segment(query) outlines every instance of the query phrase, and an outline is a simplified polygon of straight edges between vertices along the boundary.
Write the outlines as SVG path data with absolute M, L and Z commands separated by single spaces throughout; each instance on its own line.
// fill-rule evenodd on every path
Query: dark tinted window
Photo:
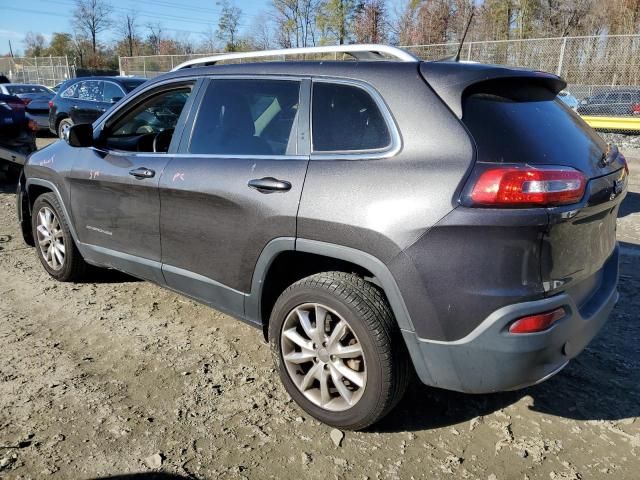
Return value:
M 312 125 L 313 131 L 313 150 L 317 152 L 336 151 L 353 151 L 379 149 L 389 146 L 391 142 L 389 131 L 382 115 L 372 97 L 363 89 L 349 85 L 318 82 L 313 87 Z
M 483 93 L 472 94 L 463 100 L 463 121 L 469 129 L 477 144 L 478 161 L 538 164 L 555 164 L 579 167 L 595 158 L 599 159 L 607 144 L 576 115 L 550 92 L 546 90 L 533 88 L 526 90 L 525 97 Z
M 295 120 L 297 116 L 299 99 L 299 81 L 265 80 L 214 80 L 210 84 L 200 107 L 191 139 L 190 152 L 200 154 L 259 155 L 284 155 L 290 150 L 289 145 L 295 143 Z
M 104 88 L 103 97 L 105 102 L 113 102 L 120 99 L 124 97 L 125 95 L 121 88 L 117 85 L 111 82 L 106 81 L 104 84 Z
M 78 98 L 79 100 L 98 101 L 102 101 L 103 95 L 102 97 L 103 81 L 82 81 L 77 84 L 77 89 L 74 98 Z
M 13 95 L 33 93 L 41 93 L 50 94 L 54 92 L 43 86 L 37 85 L 6 85 L 5 87 L 9 94 Z

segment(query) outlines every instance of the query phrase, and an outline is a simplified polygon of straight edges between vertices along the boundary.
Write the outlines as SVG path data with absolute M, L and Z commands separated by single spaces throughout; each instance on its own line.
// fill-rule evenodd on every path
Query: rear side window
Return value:
M 75 98 L 78 98 L 79 100 L 98 101 L 102 101 L 103 97 L 102 89 L 103 89 L 104 82 L 100 81 L 83 81 L 78 84 L 76 93 Z
M 524 163 L 529 164 L 553 164 L 580 167 L 591 159 L 600 157 L 606 149 L 606 143 L 550 91 L 537 87 L 524 88 L 520 91 L 508 87 L 506 93 L 498 90 L 484 93 L 474 93 L 465 97 L 463 101 L 463 123 L 468 127 L 477 145 L 477 160 L 484 162 Z
M 71 85 L 62 92 L 60 96 L 63 98 L 77 98 L 78 87 L 81 82 L 78 82 Z
M 108 82 L 104 82 L 104 86 L 103 97 L 105 102 L 113 103 L 123 98 L 125 94 L 119 86 L 114 83 L 106 81 Z
M 375 101 L 364 89 L 351 85 L 320 82 L 315 82 L 313 86 L 312 116 L 313 150 L 317 152 L 352 152 L 383 149 L 391 145 L 391 137 L 386 123 Z
M 189 151 L 195 154 L 248 155 L 284 155 L 291 151 L 295 142 L 300 83 L 296 81 L 280 80 L 228 80 L 223 79 L 212 81 L 209 85 L 200 107 L 193 131 Z

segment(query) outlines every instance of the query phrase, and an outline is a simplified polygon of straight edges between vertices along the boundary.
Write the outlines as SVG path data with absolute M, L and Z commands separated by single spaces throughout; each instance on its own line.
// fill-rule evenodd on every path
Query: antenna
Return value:
M 461 53 L 465 40 L 473 19 L 475 11 L 475 7 L 473 6 L 472 5 L 471 13 L 465 29 L 458 49 L 456 55 L 453 59 L 453 61 L 458 62 L 460 61 L 460 57 Z

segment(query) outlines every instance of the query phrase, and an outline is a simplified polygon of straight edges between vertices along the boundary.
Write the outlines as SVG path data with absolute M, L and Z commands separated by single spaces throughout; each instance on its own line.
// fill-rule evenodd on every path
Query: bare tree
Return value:
M 387 41 L 388 24 L 386 4 L 384 0 L 365 0 L 359 4 L 354 23 L 355 36 L 357 43 L 383 43 Z
M 249 45 L 252 49 L 259 50 L 267 50 L 275 47 L 275 34 L 271 19 L 267 13 L 264 12 L 255 17 L 250 28 L 248 38 Z
M 102 32 L 110 28 L 112 24 L 111 17 L 113 10 L 112 6 L 104 0 L 76 0 L 76 7 L 72 17 L 73 26 L 78 33 L 83 36 L 90 39 L 91 43 L 94 57 L 97 52 L 97 36 Z
M 91 50 L 91 43 L 89 39 L 80 34 L 76 32 L 73 37 L 72 42 L 74 54 L 75 62 L 78 66 L 83 67 L 85 66 L 85 60 Z
M 273 16 L 275 21 L 278 34 L 278 44 L 283 48 L 312 46 L 316 44 L 317 30 L 316 15 L 319 9 L 319 0 L 273 0 Z
M 223 0 L 221 4 L 222 8 L 218 24 L 217 36 L 221 40 L 226 43 L 225 48 L 228 51 L 236 51 L 239 45 L 238 36 L 240 21 L 242 14 L 242 10 L 227 0 Z
M 46 47 L 46 40 L 44 36 L 40 33 L 36 33 L 29 31 L 25 36 L 23 42 L 25 45 L 25 56 L 42 56 L 44 51 Z
M 131 11 L 124 16 L 119 24 L 119 31 L 126 46 L 128 56 L 133 56 L 135 50 L 137 50 L 140 42 L 139 29 L 137 17 L 137 13 L 135 11 Z
M 162 25 L 159 23 L 148 23 L 146 28 L 150 31 L 147 38 L 147 42 L 151 50 L 154 55 L 160 55 L 161 51 L 162 42 L 164 38 L 164 33 Z
M 218 42 L 216 32 L 211 26 L 208 26 L 207 30 L 202 33 L 203 37 L 203 41 L 200 50 L 202 50 L 206 53 L 211 53 L 217 51 L 218 47 Z

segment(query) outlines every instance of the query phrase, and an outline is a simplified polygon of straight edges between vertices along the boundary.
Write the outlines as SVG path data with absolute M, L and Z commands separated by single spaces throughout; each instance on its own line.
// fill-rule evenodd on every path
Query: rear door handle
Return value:
M 257 190 L 262 193 L 282 192 L 287 191 L 291 189 L 291 183 L 287 181 L 281 180 L 271 177 L 263 177 L 265 178 L 249 180 L 248 186 Z
M 139 179 L 151 178 L 155 176 L 155 171 L 147 168 L 145 167 L 140 167 L 130 171 L 129 174 Z

